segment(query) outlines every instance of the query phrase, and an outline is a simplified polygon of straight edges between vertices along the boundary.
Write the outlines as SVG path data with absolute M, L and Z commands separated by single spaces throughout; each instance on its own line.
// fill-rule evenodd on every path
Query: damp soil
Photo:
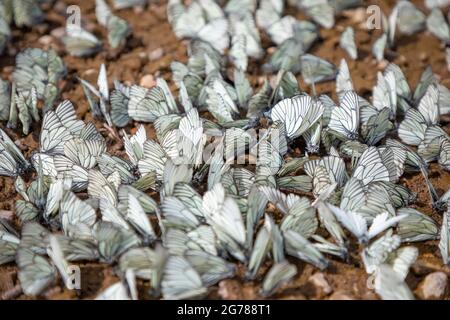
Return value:
M 14 68 L 15 55 L 26 47 L 53 48 L 64 58 L 69 74 L 61 83 L 61 99 L 71 99 L 80 118 L 93 123 L 107 138 L 109 151 L 114 154 L 123 155 L 121 142 L 112 136 L 102 123 L 93 118 L 77 78 L 82 78 L 95 83 L 101 63 L 106 62 L 110 86 L 114 78 L 129 84 L 139 84 L 141 78 L 147 75 L 160 76 L 167 80 L 175 92 L 175 87 L 171 81 L 170 63 L 175 60 L 187 62 L 186 45 L 175 37 L 166 18 L 166 1 L 154 1 L 144 10 L 128 9 L 114 13 L 130 22 L 133 32 L 124 48 L 113 51 L 104 43 L 104 50 L 93 57 L 85 59 L 72 57 L 66 54 L 58 38 L 65 23 L 66 6 L 74 4 L 80 6 L 83 20 L 87 28 L 101 39 L 105 39 L 105 30 L 96 23 L 93 0 L 59 0 L 51 7 L 45 8 L 46 21 L 32 29 L 13 29 L 13 38 L 6 51 L 0 58 L 0 76 L 4 79 L 10 79 Z M 370 53 L 373 42 L 380 36 L 381 30 L 368 31 L 364 28 L 365 8 L 370 4 L 379 5 L 384 12 L 390 12 L 396 1 L 365 1 L 365 7 L 346 11 L 337 18 L 335 28 L 330 30 L 320 29 L 320 39 L 309 52 L 337 64 L 346 57 L 355 88 L 363 96 L 370 97 L 372 89 L 376 82 L 377 72 L 383 70 L 387 62 L 377 63 Z M 298 268 L 297 276 L 273 295 L 271 299 L 378 299 L 377 295 L 367 287 L 368 277 L 365 272 L 355 243 L 349 263 L 332 258 L 330 267 L 321 273 L 329 287 L 316 285 L 310 278 L 319 271 L 312 266 L 295 259 L 290 259 Z M 395 48 L 386 54 L 387 60 L 400 66 L 413 89 L 416 85 L 422 72 L 429 64 L 443 85 L 450 88 L 450 74 L 446 64 L 444 47 L 435 37 L 426 32 L 411 36 L 397 35 Z M 81 291 L 70 291 L 57 284 L 42 295 L 39 299 L 93 299 L 100 292 L 119 280 L 115 275 L 112 267 L 94 263 L 81 263 Z M 231 279 L 224 280 L 210 289 L 208 299 L 262 299 L 259 294 L 262 278 L 270 266 L 270 261 L 262 266 L 255 281 L 245 280 L 245 266 L 239 265 L 237 275 Z M 412 244 L 419 248 L 420 254 L 406 280 L 412 290 L 417 290 L 417 286 L 427 274 L 440 270 L 450 276 L 450 269 L 442 264 L 437 240 Z M 442 215 L 432 209 L 426 185 L 420 173 L 409 173 L 402 178 L 400 182 L 417 194 L 417 201 L 412 206 L 441 223 Z M 15 264 L 0 266 L 0 296 L 17 299 L 36 299 L 20 294 Z M 0 177 L 0 216 L 14 221 L 14 203 L 19 197 L 14 190 L 12 179 Z M 33 132 L 26 136 L 0 125 L 13 139 L 18 141 L 25 155 L 29 156 L 38 148 L 39 126 L 34 123 Z M 339 46 L 340 33 L 349 25 L 354 26 L 359 54 L 358 61 L 351 60 Z M 249 74 L 252 85 L 257 88 L 261 86 L 265 76 L 260 67 L 268 58 L 274 46 L 263 33 L 263 45 L 268 54 L 262 61 L 250 61 Z M 441 195 L 450 187 L 450 174 L 435 164 L 430 164 L 430 179 L 437 191 Z M 317 92 L 329 94 L 336 100 L 334 82 L 316 85 Z M 149 293 L 149 284 L 139 281 L 138 288 L 140 299 L 154 299 Z M 302 19 L 304 15 L 293 8 L 287 8 L 288 13 Z M 442 125 L 450 134 L 450 118 L 442 119 Z M 154 131 L 151 124 L 144 124 L 150 137 L 154 137 Z M 124 129 L 129 133 L 136 131 L 136 124 L 131 124 Z M 421 1 L 413 1 L 423 12 L 428 12 Z M 308 87 L 299 79 L 303 90 L 310 91 Z M 443 299 L 450 299 L 449 290 Z M 301 153 L 301 146 L 294 151 Z

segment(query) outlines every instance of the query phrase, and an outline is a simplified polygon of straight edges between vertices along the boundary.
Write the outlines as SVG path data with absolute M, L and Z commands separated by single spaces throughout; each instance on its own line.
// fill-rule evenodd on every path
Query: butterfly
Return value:
M 384 300 L 414 300 L 414 296 L 408 286 L 398 274 L 394 271 L 392 267 L 388 265 L 382 264 L 379 268 L 375 276 L 374 286 L 375 290 L 380 297 Z
M 16 145 L 4 131 L 0 129 L 0 175 L 15 177 L 21 175 L 30 168 L 30 164 L 25 158 L 20 150 Z
M 265 297 L 267 297 L 271 295 L 279 288 L 284 284 L 289 282 L 297 273 L 297 268 L 295 265 L 291 264 L 286 260 L 277 263 L 272 266 L 265 276 L 263 282 L 261 290 L 261 294 Z
M 354 60 L 356 60 L 358 56 L 357 49 L 355 42 L 355 36 L 354 31 L 352 27 L 347 27 L 341 35 L 340 42 L 340 47 L 346 51 L 350 57 Z
M 432 8 L 431 13 L 426 20 L 426 26 L 429 32 L 430 32 L 434 35 L 440 40 L 446 43 L 450 43 L 450 29 L 449 25 L 446 20 L 444 15 L 439 8 Z
M 430 217 L 414 209 L 410 208 L 400 208 L 397 213 L 401 215 L 405 215 L 406 217 L 398 223 L 397 234 L 402 237 L 402 241 L 407 242 L 425 241 L 439 238 L 439 230 L 437 225 L 435 221 Z
M 401 33 L 409 35 L 422 31 L 425 27 L 425 23 L 426 17 L 423 12 L 417 9 L 413 3 L 406 1 L 402 1 L 397 4 L 396 9 L 398 12 L 397 25 Z
M 178 300 L 182 299 L 203 297 L 207 293 L 207 289 L 203 284 L 201 277 L 197 271 L 192 266 L 187 259 L 181 256 L 170 256 L 165 266 L 161 286 L 162 294 L 165 300 Z
M 330 209 L 337 219 L 343 226 L 354 234 L 358 239 L 359 243 L 367 243 L 371 239 L 380 233 L 394 226 L 398 223 L 403 219 L 407 217 L 407 215 L 403 214 L 394 217 L 388 218 L 388 212 L 381 213 L 374 218 L 370 227 L 368 229 L 366 220 L 362 216 L 355 212 L 347 212 L 341 209 L 330 204 L 328 204 Z
M 313 101 L 312 98 L 307 95 L 299 95 L 292 98 L 285 99 L 277 103 L 271 110 L 271 117 L 273 121 L 279 121 L 285 124 L 287 137 L 290 139 L 294 139 L 302 135 L 316 123 L 320 118 L 323 112 L 323 105 L 318 101 Z
M 341 101 L 340 106 L 337 106 L 332 109 L 331 117 L 328 126 L 333 134 L 343 140 L 347 140 L 348 139 L 353 140 L 358 137 L 359 117 L 359 101 L 358 96 L 354 91 L 346 92 Z
M 80 26 L 76 24 L 66 24 L 66 33 L 62 40 L 64 44 L 67 51 L 72 55 L 78 57 L 85 57 L 90 56 L 100 51 L 102 47 L 102 43 L 96 36 L 84 29 Z
M 122 43 L 123 43 L 127 36 L 130 34 L 131 30 L 127 22 L 124 20 L 112 14 L 110 9 L 104 0 L 96 0 L 96 7 L 95 11 L 96 13 L 96 17 L 99 23 L 107 28 L 108 32 L 108 39 L 109 43 L 112 48 L 116 48 Z

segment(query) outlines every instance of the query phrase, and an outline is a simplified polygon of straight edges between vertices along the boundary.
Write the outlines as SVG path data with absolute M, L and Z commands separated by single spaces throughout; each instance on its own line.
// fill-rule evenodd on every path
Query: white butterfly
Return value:
M 9 228 L 3 227 L 3 221 L 0 220 L 0 265 L 14 261 L 16 256 L 16 253 L 20 243 L 20 239 L 16 233 L 10 231 L 14 231 L 13 229 L 11 230 Z
M 147 139 L 145 128 L 143 125 L 140 125 L 138 129 L 134 135 L 130 139 L 124 131 L 123 133 L 125 150 L 127 154 L 133 165 L 137 165 L 139 161 L 144 157 L 144 145 Z
M 309 95 L 300 95 L 295 97 L 282 100 L 275 105 L 271 111 L 271 117 L 274 122 L 279 121 L 285 125 L 287 135 L 290 139 L 294 139 L 300 136 L 315 124 L 323 114 L 324 108 L 320 101 L 313 101 Z
M 184 257 L 178 256 L 169 257 L 165 266 L 164 273 L 161 286 L 164 299 L 169 300 L 178 300 L 192 298 L 198 298 L 202 297 L 207 293 L 207 289 L 203 285 L 201 277 L 198 273 Z
M 386 149 L 381 151 L 375 147 L 369 147 L 361 156 L 353 173 L 353 177 L 358 179 L 363 182 L 364 185 L 367 185 L 373 182 L 380 181 L 391 181 L 395 182 L 395 168 L 394 157 L 393 153 L 390 149 Z
M 110 96 L 107 78 L 107 73 L 105 64 L 102 64 L 100 67 L 97 83 L 98 89 L 88 82 L 82 79 L 79 79 L 81 83 L 89 104 L 94 115 L 95 116 L 104 118 L 109 126 L 112 126 L 112 123 L 109 104 Z M 99 99 L 100 107 L 94 99 L 92 95 L 94 95 Z
M 199 1 L 193 2 L 190 6 L 186 8 L 177 0 L 175 0 L 168 4 L 169 21 L 171 24 L 176 35 L 181 38 L 199 39 L 208 43 L 216 49 L 217 51 L 222 52 L 229 46 L 229 38 L 227 34 L 228 30 L 228 21 L 224 17 L 222 10 L 215 2 L 209 1 Z M 177 5 L 176 14 L 174 9 Z M 205 2 L 202 6 L 201 2 Z
M 439 109 L 438 105 L 439 101 L 439 93 L 437 87 L 434 85 L 430 85 L 425 94 L 421 99 L 417 110 L 413 108 L 409 109 L 405 115 L 405 119 L 400 124 L 398 131 L 399 136 L 402 141 L 408 144 L 418 146 L 425 138 L 425 133 L 428 127 L 429 126 L 437 124 L 439 121 Z
M 59 242 L 57 236 L 51 235 L 49 239 L 49 246 L 47 249 L 47 253 L 59 272 L 60 275 L 65 286 L 69 285 L 70 278 L 69 271 L 69 264 L 65 258 Z
M 170 197 L 165 197 L 162 203 L 161 208 L 164 218 L 164 223 L 167 227 L 178 228 L 184 230 L 191 230 L 199 226 L 200 223 L 196 216 L 178 199 L 176 197 L 172 197 L 168 196 Z
M 66 27 L 66 35 L 62 39 L 67 51 L 74 56 L 80 57 L 84 57 L 89 56 L 99 51 L 102 45 L 100 40 L 99 40 L 91 33 L 87 31 L 77 24 L 68 23 Z
M 124 215 L 125 219 L 148 241 L 152 241 L 157 238 L 156 234 L 152 226 L 148 217 L 137 198 L 131 193 L 129 193 L 127 202 L 128 206 L 126 213 Z
M 225 195 L 225 191 L 222 185 L 218 183 L 209 191 L 203 196 L 203 208 L 206 220 L 209 222 L 215 231 L 219 239 L 223 241 L 228 238 L 240 245 L 244 245 L 246 240 L 245 229 L 242 216 L 236 203 L 233 199 Z
M 236 266 L 219 257 L 200 250 L 188 250 L 185 254 L 186 259 L 199 274 L 201 278 L 203 285 L 207 287 L 214 285 L 221 280 L 227 278 L 233 277 L 236 271 Z
M 450 43 L 450 28 L 448 24 L 442 11 L 438 8 L 433 8 L 431 12 L 426 21 L 427 29 L 434 35 L 439 39 L 447 43 Z
M 115 300 L 131 300 L 127 287 L 121 282 L 118 282 L 110 286 L 98 295 L 95 299 L 96 300 L 110 300 L 108 301 Z
M 330 204 L 328 204 L 330 209 L 336 217 L 338 221 L 356 237 L 360 243 L 367 243 L 371 239 L 376 236 L 380 233 L 396 225 L 398 222 L 407 217 L 407 215 L 400 215 L 390 218 L 387 212 L 377 215 L 374 219 L 369 229 L 367 225 L 367 221 L 359 214 L 354 212 L 347 212 L 341 209 Z
M 313 265 L 322 270 L 326 269 L 329 263 L 328 261 L 317 248 L 300 234 L 292 230 L 288 230 L 284 235 L 284 240 L 286 252 L 290 255 Z
M 348 91 L 343 97 L 339 106 L 334 107 L 332 110 L 330 121 L 328 125 L 334 135 L 335 133 L 337 137 L 343 140 L 349 139 L 354 140 L 358 137 L 359 117 L 359 99 L 357 94 L 352 91 Z
M 349 69 L 348 65 L 345 59 L 342 59 L 340 63 L 339 69 L 336 78 L 336 93 L 337 93 L 339 97 L 343 97 L 347 91 L 354 91 L 354 88 Z
M 408 1 L 399 1 L 394 10 L 398 11 L 397 25 L 400 31 L 401 32 L 408 35 L 411 35 L 424 29 L 425 25 L 425 15 L 419 10 L 414 6 L 414 4 Z
M 277 242 L 276 234 L 280 234 L 278 227 L 270 216 L 266 215 L 265 217 L 264 224 L 257 234 L 253 245 L 253 249 L 250 256 L 247 275 L 250 279 L 254 279 L 259 269 L 270 249 L 272 247 L 278 246 L 279 249 L 281 245 L 281 252 L 283 252 L 282 242 L 280 241 Z
M 0 129 L 0 175 L 15 177 L 20 175 L 30 167 L 29 162 L 25 158 L 22 153 L 16 145 L 3 130 Z
M 19 269 L 18 276 L 22 289 L 25 294 L 33 296 L 39 295 L 44 290 L 50 286 L 56 279 L 56 270 L 54 266 L 48 262 L 46 258 L 37 254 L 30 249 L 22 246 L 17 252 L 16 261 Z
M 414 300 L 414 296 L 411 291 L 407 285 L 399 275 L 394 271 L 392 267 L 388 265 L 384 264 L 380 265 L 376 274 L 374 284 L 375 290 L 380 297 L 384 300 Z
M 396 80 L 395 76 L 393 72 L 388 72 L 384 75 L 378 72 L 377 79 L 377 84 L 373 90 L 373 106 L 379 111 L 380 111 L 387 107 L 390 111 L 390 118 L 394 120 L 396 115 L 397 109 L 397 95 Z
M 261 293 L 264 296 L 269 296 L 279 288 L 279 287 L 288 282 L 297 274 L 297 268 L 295 265 L 291 264 L 286 260 L 277 263 L 272 266 L 265 276 L 262 286 Z
M 64 144 L 80 133 L 84 126 L 84 122 L 77 119 L 74 107 L 70 101 L 66 100 L 57 107 L 54 111 L 50 110 L 44 115 L 40 137 L 40 151 L 49 155 L 60 154 L 64 154 Z
M 384 263 L 390 265 L 399 276 L 401 279 L 405 279 L 412 264 L 416 259 L 418 255 L 418 249 L 414 247 L 405 247 L 398 249 L 401 243 L 401 238 L 397 235 L 393 235 L 390 231 L 383 236 L 376 240 L 362 252 L 362 257 L 367 273 L 371 274 L 376 273 L 379 266 Z
M 347 27 L 341 35 L 340 42 L 340 47 L 346 51 L 353 60 L 355 60 L 358 58 L 358 54 L 356 45 L 355 40 L 355 36 L 354 31 L 352 27 Z
M 159 117 L 170 113 L 169 105 L 164 92 L 163 89 L 158 86 L 149 89 L 135 85 L 130 87 L 130 99 L 128 105 L 128 113 L 131 118 L 137 121 L 148 122 L 153 122 Z

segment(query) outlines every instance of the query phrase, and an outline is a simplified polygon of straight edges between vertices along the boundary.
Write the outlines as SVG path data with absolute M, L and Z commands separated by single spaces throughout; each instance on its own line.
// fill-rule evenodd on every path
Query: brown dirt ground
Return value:
M 54 47 L 63 57 L 68 69 L 68 75 L 62 84 L 62 98 L 71 100 L 76 106 L 77 114 L 86 121 L 93 121 L 104 134 L 108 134 L 101 124 L 93 119 L 76 76 L 95 83 L 100 64 L 106 62 L 109 80 L 117 79 L 130 84 L 139 82 L 142 76 L 149 74 L 171 80 L 170 63 L 174 60 L 186 62 L 186 46 L 175 37 L 166 18 L 166 1 L 153 1 L 149 7 L 142 11 L 131 9 L 115 12 L 131 24 L 133 32 L 125 48 L 114 52 L 108 48 L 91 58 L 83 59 L 66 55 L 60 42 L 54 37 L 48 45 L 40 38 L 65 24 L 65 5 L 75 4 L 81 6 L 82 18 L 89 30 L 94 32 L 101 39 L 105 39 L 105 30 L 96 24 L 93 0 L 63 0 L 46 10 L 46 21 L 32 30 L 13 30 L 13 39 L 6 53 L 0 57 L 0 77 L 9 79 L 14 69 L 15 54 L 26 47 Z M 376 73 L 386 66 L 377 63 L 370 53 L 373 42 L 380 36 L 380 30 L 368 31 L 360 27 L 361 22 L 353 11 L 342 15 L 337 20 L 335 29 L 320 31 L 321 40 L 312 48 L 311 52 L 338 65 L 342 58 L 347 58 L 355 87 L 360 94 L 369 97 L 376 82 Z M 414 89 L 423 70 L 430 64 L 444 85 L 450 88 L 450 74 L 447 68 L 443 47 L 437 39 L 426 32 L 409 37 L 397 35 L 396 50 L 387 53 L 387 59 L 399 65 Z M 354 253 L 350 265 L 333 259 L 331 267 L 323 273 L 334 293 L 357 299 L 377 299 L 376 293 L 366 288 L 367 276 L 362 267 L 359 255 Z M 118 280 L 111 267 L 91 263 L 80 265 L 82 272 L 82 288 L 80 292 L 69 291 L 58 286 L 51 288 L 40 298 L 51 299 L 90 299 Z M 270 266 L 266 261 L 255 281 L 245 281 L 245 267 L 240 266 L 237 276 L 211 288 L 209 298 L 248 299 L 262 298 L 258 294 L 262 277 Z M 296 278 L 279 290 L 272 298 L 279 299 L 326 299 L 331 295 L 316 289 L 307 279 L 318 271 L 310 265 L 291 259 L 297 266 L 299 271 Z M 413 291 L 426 274 L 439 270 L 450 276 L 450 269 L 442 264 L 436 240 L 417 244 L 421 254 L 406 280 Z M 433 217 L 440 224 L 442 215 L 432 211 L 426 186 L 420 174 L 409 174 L 402 178 L 403 183 L 419 196 L 413 207 Z M 359 55 L 358 61 L 351 61 L 339 46 L 339 35 L 348 24 L 355 28 Z M 14 190 L 12 179 L 0 177 L 0 214 L 4 215 L 13 210 L 15 201 L 18 197 Z M 439 195 L 443 194 L 450 186 L 450 173 L 443 170 L 436 164 L 431 164 L 430 177 Z M 12 264 L 0 267 L 0 295 L 18 284 L 17 268 Z M 33 133 L 26 137 L 6 129 L 7 133 L 20 141 L 22 150 L 28 157 L 36 148 L 40 128 L 34 124 Z M 258 87 L 262 84 L 263 76 L 259 70 L 260 62 L 252 61 L 249 70 L 252 85 Z M 366 5 L 377 4 L 386 12 L 395 4 L 394 0 L 365 1 Z M 335 95 L 334 82 L 317 85 L 317 92 Z M 111 151 L 120 154 L 120 143 L 109 136 L 108 143 Z M 142 298 L 151 298 L 148 294 L 148 284 L 139 281 L 139 291 Z M 149 59 L 149 53 L 161 48 L 164 54 L 156 60 Z M 306 18 L 294 8 L 288 8 L 289 15 Z M 263 34 L 263 47 L 268 50 L 273 45 Z M 149 136 L 155 135 L 151 124 L 145 124 Z M 443 120 L 443 126 L 450 132 L 449 118 Z M 422 1 L 412 1 L 420 8 L 426 12 Z M 132 133 L 137 127 L 131 124 L 125 129 Z M 20 294 L 16 299 L 32 299 Z M 444 299 L 450 299 L 448 291 Z M 302 81 L 302 88 L 307 88 Z

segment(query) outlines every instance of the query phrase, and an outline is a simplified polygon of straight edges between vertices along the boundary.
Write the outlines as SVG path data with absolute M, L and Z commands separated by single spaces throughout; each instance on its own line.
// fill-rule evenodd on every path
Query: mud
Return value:
M 0 59 L 0 76 L 5 79 L 10 78 L 14 68 L 15 54 L 26 47 L 53 48 L 63 57 L 68 69 L 68 75 L 61 85 L 61 99 L 69 99 L 74 103 L 78 115 L 86 121 L 92 121 L 105 136 L 109 133 L 101 124 L 93 118 L 76 77 L 80 77 L 94 83 L 101 63 L 106 62 L 110 84 L 116 79 L 131 84 L 138 84 L 144 75 L 163 76 L 175 90 L 171 81 L 170 63 L 174 60 L 185 62 L 187 58 L 185 45 L 175 37 L 167 21 L 165 1 L 154 1 L 144 10 L 127 9 L 115 12 L 131 24 L 133 32 L 124 49 L 113 51 L 105 45 L 105 50 L 91 58 L 84 59 L 67 56 L 58 38 L 58 29 L 65 25 L 65 6 L 73 4 L 81 6 L 82 19 L 87 25 L 88 30 L 105 40 L 105 30 L 96 24 L 94 8 L 96 1 L 64 0 L 46 10 L 46 22 L 33 29 L 13 29 L 13 38 L 6 52 Z M 364 29 L 365 7 L 344 12 L 337 20 L 335 28 L 331 30 L 321 30 L 319 42 L 315 44 L 310 52 L 338 65 L 342 58 L 346 57 L 356 90 L 365 97 L 370 97 L 372 89 L 376 82 L 376 74 L 385 67 L 387 63 L 377 63 L 371 54 L 372 43 L 382 34 L 380 30 L 369 31 Z M 298 267 L 298 274 L 292 281 L 281 288 L 270 298 L 277 299 L 323 299 L 345 297 L 351 299 L 378 299 L 377 295 L 367 287 L 368 278 L 355 248 L 349 264 L 332 259 L 330 268 L 322 273 L 332 290 L 325 293 L 310 281 L 310 277 L 319 271 L 310 265 L 291 259 Z M 443 85 L 450 87 L 450 74 L 446 65 L 444 48 L 435 37 L 426 32 L 411 36 L 396 35 L 396 47 L 386 55 L 388 61 L 394 62 L 402 68 L 412 88 L 416 85 L 423 70 L 430 64 Z M 89 263 L 80 265 L 82 274 L 82 288 L 79 292 L 66 290 L 57 285 L 45 292 L 41 298 L 50 299 L 90 299 L 118 280 L 110 266 Z M 245 267 L 239 265 L 239 271 L 233 279 L 224 280 L 210 290 L 209 299 L 249 299 L 262 298 L 259 293 L 262 277 L 271 265 L 267 261 L 254 281 L 247 281 L 245 277 Z M 439 270 L 450 275 L 450 270 L 441 263 L 437 240 L 414 244 L 419 248 L 420 254 L 407 279 L 410 289 L 415 290 L 419 282 L 429 273 Z M 406 174 L 400 182 L 417 194 L 417 200 L 413 207 L 427 214 L 441 224 L 442 216 L 431 208 L 429 196 L 425 183 L 420 173 Z M 14 201 L 20 197 L 15 194 L 12 179 L 0 177 L 0 212 L 9 218 L 14 208 Z M 357 61 L 350 60 L 344 51 L 338 47 L 340 34 L 348 24 L 355 28 L 359 57 Z M 9 135 L 20 142 L 21 149 L 28 157 L 38 146 L 39 128 L 35 123 L 33 133 L 25 137 L 6 128 Z M 18 284 L 16 267 L 11 264 L 0 267 L 0 295 L 10 291 Z M 436 164 L 430 166 L 430 179 L 440 196 L 450 187 L 450 173 L 443 170 Z M 260 72 L 261 61 L 250 61 L 249 74 L 253 86 L 260 86 L 265 75 Z M 334 82 L 317 85 L 317 92 L 329 94 L 336 100 Z M 366 5 L 377 4 L 387 13 L 396 1 L 381 1 L 366 1 Z M 120 142 L 108 135 L 108 146 L 113 153 L 120 154 Z M 138 282 L 140 298 L 152 299 L 148 292 L 148 283 Z M 262 34 L 264 48 L 269 51 L 273 44 Z M 294 8 L 288 8 L 288 13 L 301 18 L 306 18 Z M 413 1 L 423 12 L 428 12 L 421 1 Z M 152 125 L 145 124 L 149 136 L 154 136 Z M 124 129 L 128 132 L 136 131 L 136 124 L 132 124 Z M 450 128 L 448 118 L 442 123 L 448 133 Z M 310 91 L 309 87 L 299 78 L 303 90 Z M 20 294 L 10 298 L 31 299 Z M 450 298 L 448 291 L 444 299 Z

